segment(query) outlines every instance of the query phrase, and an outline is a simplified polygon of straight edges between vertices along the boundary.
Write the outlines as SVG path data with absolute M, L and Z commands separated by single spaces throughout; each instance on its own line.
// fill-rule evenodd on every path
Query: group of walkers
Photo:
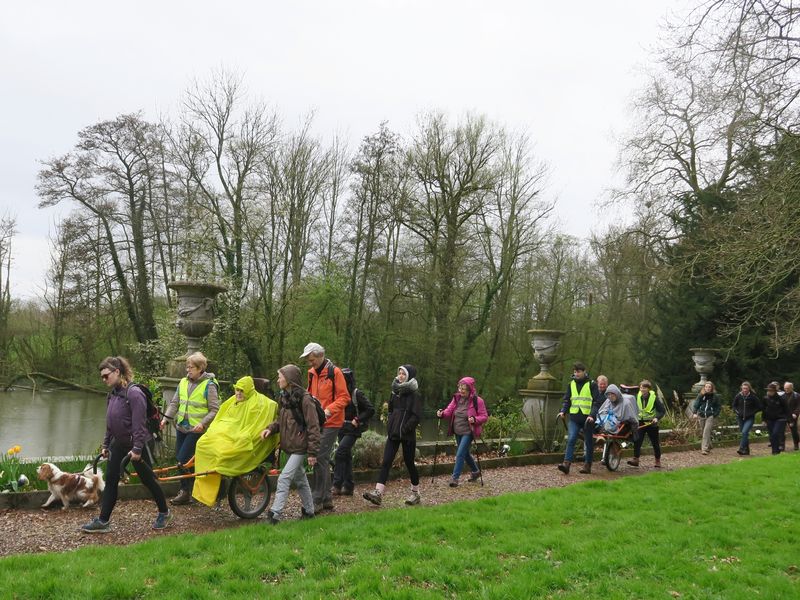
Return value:
M 162 429 L 171 424 L 175 428 L 176 458 L 183 475 L 179 492 L 169 502 L 174 505 L 187 505 L 193 498 L 208 504 L 209 500 L 194 485 L 192 456 L 213 447 L 202 436 L 221 430 L 231 433 L 231 419 L 242 418 L 242 451 L 253 453 L 274 436 L 280 435 L 279 447 L 285 458 L 272 504 L 267 513 L 267 522 L 274 525 L 281 521 L 292 484 L 296 487 L 302 504 L 301 518 L 311 518 L 320 512 L 334 509 L 333 496 L 352 496 L 355 488 L 352 465 L 352 449 L 376 411 L 357 384 L 351 369 L 342 369 L 326 358 L 324 346 L 309 342 L 300 357 L 308 363 L 307 383 L 304 387 L 300 368 L 290 363 L 277 370 L 278 395 L 277 403 L 254 390 L 253 377 L 245 376 L 234 385 L 234 395 L 220 406 L 218 381 L 213 373 L 207 372 L 208 362 L 203 353 L 195 352 L 186 359 L 186 371 L 157 426 Z M 86 532 L 108 532 L 126 456 L 155 501 L 159 510 L 152 529 L 165 529 L 174 519 L 153 470 L 153 460 L 148 448 L 153 435 L 147 424 L 149 403 L 143 387 L 133 383 L 133 371 L 124 357 L 108 357 L 99 364 L 100 377 L 109 388 L 105 437 L 100 451 L 107 459 L 106 484 L 99 516 L 80 528 Z M 397 454 L 400 450 L 412 485 L 404 504 L 411 506 L 421 503 L 419 474 L 415 462 L 417 430 L 422 418 L 422 403 L 415 365 L 401 364 L 392 383 L 388 409 L 387 433 L 381 467 L 375 488 L 362 494 L 364 499 L 376 506 L 382 503 L 388 475 Z M 474 482 L 481 478 L 480 470 L 470 452 L 470 446 L 480 435 L 488 414 L 484 400 L 477 394 L 472 377 L 463 377 L 449 404 L 435 414 L 449 422 L 448 434 L 456 437 L 457 451 L 450 487 L 457 487 L 465 464 L 471 469 L 467 481 Z M 264 415 L 275 415 L 252 434 L 254 417 L 264 420 Z M 226 425 L 217 428 L 217 415 L 225 414 Z M 331 478 L 331 455 L 338 440 L 333 473 Z M 238 445 L 225 438 L 226 449 Z M 305 463 L 313 470 L 307 477 Z
M 666 413 L 663 402 L 658 398 L 649 379 L 641 381 L 635 397 L 624 393 L 619 386 L 610 383 L 605 375 L 598 376 L 596 381 L 590 380 L 585 364 L 578 362 L 573 365 L 573 377 L 563 397 L 563 405 L 557 417 L 566 421 L 568 436 L 564 459 L 556 468 L 566 475 L 570 473 L 578 437 L 582 434 L 585 448 L 582 467 L 578 471 L 583 474 L 591 474 L 594 446 L 594 434 L 598 431 L 619 436 L 634 435 L 634 458 L 627 463 L 632 466 L 639 466 L 642 446 L 645 436 L 649 438 L 653 447 L 656 468 L 661 468 L 661 450 L 659 438 L 659 422 Z
M 583 363 L 574 363 L 573 376 L 563 398 L 563 404 L 558 416 L 567 423 L 568 437 L 564 459 L 557 467 L 563 474 L 569 474 L 574 457 L 576 441 L 582 434 L 585 448 L 583 465 L 578 472 L 585 474 L 591 473 L 594 445 L 594 434 L 599 431 L 620 436 L 634 435 L 634 458 L 626 462 L 632 466 L 639 467 L 642 446 L 646 436 L 651 441 L 654 457 L 654 467 L 661 468 L 661 450 L 659 438 L 659 423 L 666 413 L 666 408 L 648 379 L 628 391 L 638 390 L 635 395 L 623 393 L 619 386 L 609 383 L 607 377 L 600 375 L 596 381 L 591 380 Z M 749 382 L 745 381 L 731 403 L 731 407 L 736 415 L 741 435 L 740 443 L 737 454 L 750 455 L 749 434 L 759 411 L 769 433 L 772 454 L 777 454 L 785 449 L 785 430 L 788 423 L 796 452 L 800 447 L 800 436 L 798 432 L 798 417 L 800 413 L 800 393 L 796 392 L 791 382 L 785 382 L 782 391 L 778 382 L 770 382 L 763 398 L 757 396 Z M 700 392 L 690 407 L 692 418 L 698 421 L 702 432 L 701 453 L 705 455 L 711 453 L 713 429 L 722 407 L 722 402 L 712 382 L 706 380 Z

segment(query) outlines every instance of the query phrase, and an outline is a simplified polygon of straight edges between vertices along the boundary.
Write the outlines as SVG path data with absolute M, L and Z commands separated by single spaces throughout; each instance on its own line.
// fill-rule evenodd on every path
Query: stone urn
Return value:
M 561 341 L 564 332 L 559 330 L 532 329 L 527 331 L 531 338 L 531 346 L 533 350 L 535 360 L 539 363 L 540 368 L 540 372 L 528 381 L 528 389 L 542 389 L 549 388 L 555 379 L 551 374 L 549 370 L 551 365 L 557 356 Z
M 177 318 L 175 324 L 184 335 L 187 343 L 187 356 L 195 352 L 199 351 L 202 339 L 212 331 L 214 323 L 213 318 L 213 302 L 217 294 L 224 292 L 227 288 L 218 284 L 183 281 L 178 281 L 168 284 L 168 288 L 175 290 L 178 297 Z
M 557 436 L 564 433 L 556 427 L 555 418 L 560 408 L 563 393 L 559 388 L 559 383 L 549 370 L 551 365 L 556 359 L 564 332 L 560 330 L 533 329 L 528 331 L 531 336 L 531 346 L 536 360 L 539 364 L 540 372 L 528 380 L 527 388 L 519 391 L 523 401 L 522 411 L 530 426 L 535 438 L 535 443 L 544 451 L 550 451 Z
M 717 362 L 718 350 L 713 348 L 691 348 L 692 358 L 696 372 L 700 375 L 700 381 L 696 383 L 692 386 L 692 392 L 696 394 L 700 392 L 712 373 Z

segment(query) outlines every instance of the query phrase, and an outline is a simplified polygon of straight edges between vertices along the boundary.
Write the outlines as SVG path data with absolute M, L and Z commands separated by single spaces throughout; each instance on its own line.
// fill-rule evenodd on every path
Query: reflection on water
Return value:
M 85 455 L 93 453 L 102 443 L 105 430 L 106 396 L 74 391 L 33 392 L 29 390 L 0 392 L 0 452 L 17 443 L 23 450 L 21 458 L 56 456 Z

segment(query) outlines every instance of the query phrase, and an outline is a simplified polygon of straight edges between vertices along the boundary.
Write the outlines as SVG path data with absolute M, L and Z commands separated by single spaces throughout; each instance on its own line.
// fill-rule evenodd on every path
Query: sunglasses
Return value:
M 113 370 L 112 372 L 105 373 L 101 373 L 101 379 L 105 381 L 106 380 L 110 377 L 111 374 L 113 374 Z

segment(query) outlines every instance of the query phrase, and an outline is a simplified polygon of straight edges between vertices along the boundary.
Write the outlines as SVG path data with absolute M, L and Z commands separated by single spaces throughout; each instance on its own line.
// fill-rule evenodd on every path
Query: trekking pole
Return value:
M 483 443 L 482 437 L 475 438 L 473 435 L 473 441 L 475 444 L 475 456 L 478 468 L 481 487 L 484 485 L 482 474 L 482 469 L 480 461 L 478 439 Z
M 438 448 L 440 439 L 441 427 L 441 419 L 437 417 L 437 434 L 434 452 L 434 459 L 432 471 L 431 484 L 433 484 L 435 479 L 435 471 L 437 462 L 438 454 Z

